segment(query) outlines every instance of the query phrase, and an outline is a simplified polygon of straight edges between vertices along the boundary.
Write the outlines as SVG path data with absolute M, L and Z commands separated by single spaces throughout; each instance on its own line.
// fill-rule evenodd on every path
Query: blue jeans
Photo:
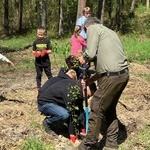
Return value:
M 43 114 L 46 116 L 50 116 L 48 117 L 46 117 L 46 122 L 50 124 L 53 124 L 65 122 L 69 117 L 69 112 L 64 108 L 60 106 L 53 103 L 47 103 L 43 105 L 39 105 L 38 103 L 38 110 Z

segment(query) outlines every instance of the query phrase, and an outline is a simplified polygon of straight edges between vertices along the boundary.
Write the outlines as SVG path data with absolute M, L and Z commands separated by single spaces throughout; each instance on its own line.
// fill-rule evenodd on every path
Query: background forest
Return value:
M 76 19 L 82 15 L 82 11 L 85 6 L 89 6 L 92 11 L 92 16 L 98 17 L 104 25 L 123 34 L 136 33 L 144 34 L 149 37 L 150 35 L 150 15 L 142 14 L 142 19 L 138 20 L 138 17 L 134 10 L 138 9 L 142 12 L 142 8 L 149 10 L 149 0 L 90 0 L 24 0 L 26 1 L 20 0 L 2 0 L 0 6 L 0 15 L 1 13 L 0 22 L 0 33 L 1 37 L 17 34 L 21 35 L 26 33 L 31 32 L 39 26 L 41 25 L 46 27 L 48 30 L 48 36 L 55 38 L 64 35 L 72 34 L 75 25 Z

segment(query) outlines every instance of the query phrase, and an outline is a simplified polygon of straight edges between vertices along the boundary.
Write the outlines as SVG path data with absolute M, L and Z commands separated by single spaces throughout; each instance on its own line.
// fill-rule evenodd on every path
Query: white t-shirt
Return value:
M 5 55 L 0 54 L 0 60 L 2 60 L 7 62 L 11 61 L 9 59 L 4 56 Z

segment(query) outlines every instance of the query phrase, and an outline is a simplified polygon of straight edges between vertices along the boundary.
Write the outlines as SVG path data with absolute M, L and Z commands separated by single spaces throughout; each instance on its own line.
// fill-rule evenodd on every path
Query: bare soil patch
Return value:
M 35 89 L 36 85 L 35 78 L 35 70 L 28 69 L 23 72 L 18 71 L 14 71 L 0 72 L 0 123 L 1 121 L 0 130 L 0 150 L 19 150 L 22 143 L 26 138 L 35 135 L 40 138 L 44 141 L 46 140 L 50 144 L 54 144 L 57 150 L 61 149 L 63 147 L 67 144 L 71 144 L 68 139 L 60 135 L 54 136 L 46 134 L 42 126 L 42 121 L 44 118 L 38 111 L 36 102 L 37 92 Z M 149 65 L 141 65 L 133 63 L 130 63 L 130 80 L 128 84 L 121 97 L 120 101 L 124 103 L 130 107 L 132 111 L 127 110 L 124 106 L 118 103 L 117 110 L 118 117 L 122 125 L 122 130 L 119 135 L 120 139 L 120 144 L 125 144 L 129 149 L 133 149 L 145 150 L 147 146 L 145 142 L 140 142 L 138 139 L 138 131 L 146 126 L 150 126 L 150 90 L 150 84 L 146 77 L 150 77 L 150 72 Z M 21 60 L 20 53 L 16 52 L 11 54 L 16 58 L 16 64 Z M 52 64 L 52 71 L 55 76 L 58 72 L 58 68 L 54 68 Z M 27 57 L 29 54 L 29 50 L 25 50 L 22 55 Z M 128 144 L 131 137 L 132 137 L 132 143 L 129 148 Z M 7 64 L 1 64 L 0 67 L 8 67 Z M 43 79 L 43 83 L 47 80 L 44 74 Z

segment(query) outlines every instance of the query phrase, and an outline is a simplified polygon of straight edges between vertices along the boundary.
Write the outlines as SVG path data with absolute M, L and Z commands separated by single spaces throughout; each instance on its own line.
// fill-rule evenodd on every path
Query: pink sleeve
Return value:
M 87 44 L 83 37 L 80 37 L 80 42 L 82 45 L 82 46 L 86 47 L 87 45 Z
M 72 45 L 73 36 L 71 36 L 70 43 Z

